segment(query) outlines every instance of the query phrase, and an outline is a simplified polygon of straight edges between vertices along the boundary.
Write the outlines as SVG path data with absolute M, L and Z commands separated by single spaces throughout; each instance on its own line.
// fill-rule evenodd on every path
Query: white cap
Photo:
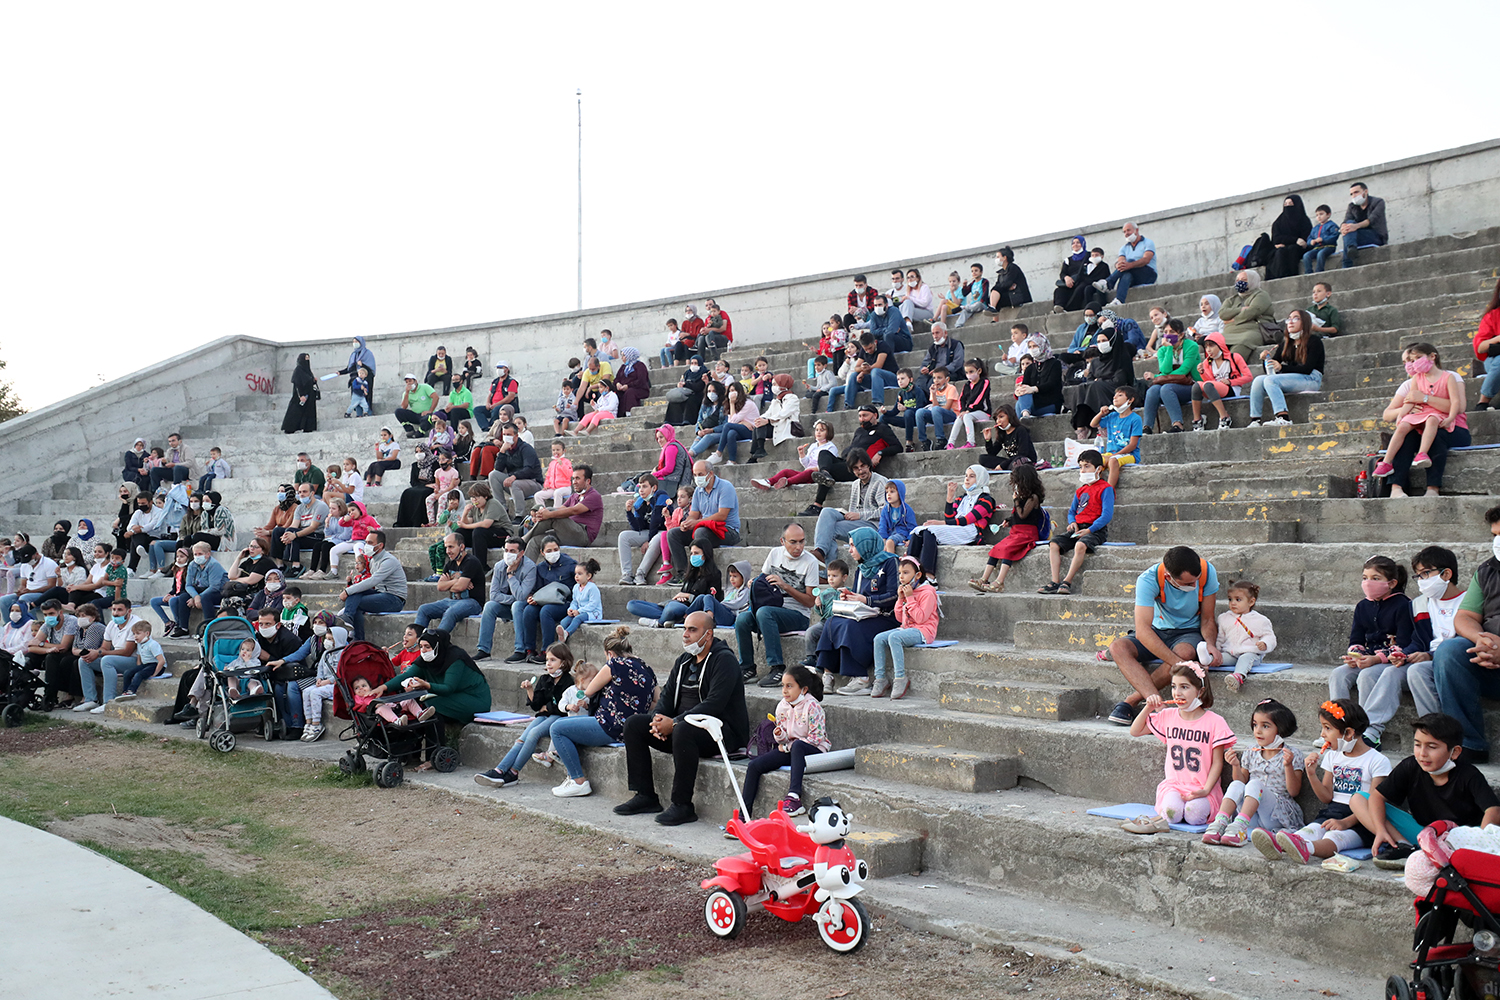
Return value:
M 497 369 L 504 368 L 508 370 L 511 367 L 508 362 L 504 361 L 498 361 L 495 366 Z
M 409 380 L 417 381 L 419 379 L 415 374 L 409 373 L 405 375 L 404 374 L 403 378 Z

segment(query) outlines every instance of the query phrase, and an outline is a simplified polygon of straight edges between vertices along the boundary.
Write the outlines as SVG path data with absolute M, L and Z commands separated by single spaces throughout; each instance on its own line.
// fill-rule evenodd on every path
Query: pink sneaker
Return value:
M 956 450 L 957 445 L 951 444 L 946 445 L 945 450 Z
M 1392 474 L 1394 467 L 1392 463 L 1383 460 L 1374 467 L 1373 474 L 1376 478 L 1385 478 Z
M 665 585 L 669 583 L 671 579 L 671 574 L 669 570 L 661 573 L 656 582 L 658 586 Z
M 1244 685 L 1245 681 L 1245 675 L 1238 672 L 1232 672 L 1224 681 L 1225 687 L 1231 691 L 1236 691 Z
M 975 447 L 975 444 L 971 443 L 966 443 L 960 446 L 959 445 L 960 450 L 965 449 L 971 449 Z
M 1415 456 L 1411 464 L 1411 468 L 1416 469 L 1424 469 L 1432 466 L 1432 461 L 1427 452 L 1418 452 Z
M 1433 863 L 1441 867 L 1446 866 L 1451 861 L 1451 853 L 1440 838 L 1457 825 L 1450 821 L 1438 820 L 1422 830 L 1418 838 L 1419 847 Z
M 1309 864 L 1314 857 L 1311 847 L 1300 835 L 1287 830 L 1282 830 L 1275 833 L 1275 841 L 1282 851 L 1284 856 L 1289 856 L 1296 859 L 1303 865 Z

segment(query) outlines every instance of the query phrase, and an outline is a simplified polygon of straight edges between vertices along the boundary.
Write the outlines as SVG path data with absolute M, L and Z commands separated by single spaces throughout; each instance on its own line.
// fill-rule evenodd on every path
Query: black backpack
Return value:
M 1244 268 L 1247 269 L 1265 266 L 1270 263 L 1274 251 L 1274 247 L 1268 234 L 1263 232 L 1254 242 L 1245 260 Z

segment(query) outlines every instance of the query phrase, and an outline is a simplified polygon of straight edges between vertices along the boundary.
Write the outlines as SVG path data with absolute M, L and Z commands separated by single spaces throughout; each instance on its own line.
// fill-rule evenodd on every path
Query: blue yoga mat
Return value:
M 475 713 L 474 721 L 484 723 L 502 725 L 511 725 L 523 722 L 528 722 L 533 716 L 517 713 L 502 711 L 492 711 L 481 713 Z
M 1271 663 L 1263 662 L 1251 668 L 1250 673 L 1255 674 L 1275 673 L 1293 668 L 1293 663 Z M 1210 671 L 1223 672 L 1232 672 L 1234 664 L 1230 663 L 1208 668 Z
M 1482 444 L 1480 445 L 1474 445 L 1450 448 L 1449 452 L 1463 452 L 1483 450 L 1491 450 L 1500 448 L 1500 444 Z M 1354 857 L 1355 855 L 1349 852 L 1342 852 L 1347 856 Z
M 1119 805 L 1100 807 L 1087 810 L 1087 814 L 1122 821 L 1130 820 L 1142 815 L 1157 815 L 1154 805 L 1135 803 L 1125 803 Z M 1188 833 L 1200 834 L 1207 830 L 1207 824 L 1197 825 L 1173 823 L 1169 825 L 1172 830 Z
M 620 620 L 618 619 L 602 619 L 598 620 L 585 621 L 583 625 L 607 625 L 618 624 Z
M 1108 542 L 1101 543 L 1101 547 L 1132 547 L 1136 546 L 1136 543 L 1128 542 Z
M 957 640 L 934 640 L 934 641 L 920 643 L 911 648 L 943 648 L 959 644 Z

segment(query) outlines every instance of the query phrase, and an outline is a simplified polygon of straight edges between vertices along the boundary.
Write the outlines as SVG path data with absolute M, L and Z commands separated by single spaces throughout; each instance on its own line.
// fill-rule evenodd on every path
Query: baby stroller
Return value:
M 44 710 L 40 689 L 44 686 L 44 681 L 38 674 L 20 663 L 8 653 L 0 652 L 0 709 L 0 719 L 6 729 L 21 725 L 24 721 L 25 712 L 29 709 L 40 711 Z
M 372 688 L 388 683 L 396 674 L 385 649 L 360 639 L 345 647 L 337 668 L 332 709 L 334 716 L 353 723 L 338 735 L 340 740 L 354 742 L 354 746 L 340 758 L 339 767 L 346 774 L 362 773 L 367 769 L 366 756 L 382 760 L 374 767 L 373 777 L 378 788 L 393 788 L 403 781 L 404 765 L 418 762 L 427 753 L 435 770 L 446 773 L 454 771 L 460 762 L 458 752 L 442 743 L 442 724 L 435 718 L 426 722 L 411 721 L 408 725 L 394 725 L 375 713 L 376 705 L 402 701 L 414 696 L 409 692 L 398 692 L 375 699 L 364 713 L 355 709 L 353 687 L 356 679 L 365 679 Z
M 271 671 L 262 664 L 253 669 L 233 670 L 226 666 L 236 659 L 241 642 L 255 639 L 254 629 L 246 618 L 221 615 L 204 625 L 201 640 L 201 669 L 207 672 L 207 705 L 199 714 L 197 734 L 200 739 L 207 738 L 211 747 L 222 753 L 232 752 L 236 744 L 235 732 L 258 728 L 260 735 L 267 740 L 284 738 L 284 723 L 277 714 Z M 260 681 L 262 692 L 253 695 L 245 694 L 250 680 Z M 231 687 L 237 697 L 231 698 Z
M 1415 959 L 1411 964 L 1412 981 L 1398 975 L 1388 978 L 1385 994 L 1388 1000 L 1448 1000 L 1455 998 L 1478 998 L 1500 995 L 1500 923 L 1493 914 L 1500 910 L 1500 856 L 1464 849 L 1454 851 L 1449 864 L 1440 871 L 1427 898 L 1415 901 L 1416 921 L 1414 936 Z M 1472 941 L 1456 943 L 1452 940 L 1460 922 L 1473 928 Z

